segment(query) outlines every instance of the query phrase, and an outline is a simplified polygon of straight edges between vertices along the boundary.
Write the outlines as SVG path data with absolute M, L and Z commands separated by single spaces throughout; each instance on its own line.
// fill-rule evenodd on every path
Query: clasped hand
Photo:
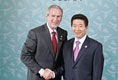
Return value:
M 41 76 L 46 80 L 53 79 L 54 77 L 54 72 L 51 70 L 47 68 L 44 70 L 44 74 Z

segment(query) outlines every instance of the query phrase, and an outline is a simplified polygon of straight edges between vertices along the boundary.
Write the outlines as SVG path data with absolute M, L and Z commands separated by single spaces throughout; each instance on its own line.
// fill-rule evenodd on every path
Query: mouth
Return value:
M 57 22 L 53 22 L 54 25 L 57 25 L 59 23 Z
M 75 31 L 75 34 L 81 34 L 81 32 Z

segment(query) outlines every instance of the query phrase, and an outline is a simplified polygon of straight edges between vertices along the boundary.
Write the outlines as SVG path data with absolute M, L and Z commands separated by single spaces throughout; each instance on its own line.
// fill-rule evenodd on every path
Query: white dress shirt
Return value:
M 79 46 L 79 50 L 80 50 L 86 38 L 86 35 L 79 40 L 80 42 Z M 76 45 L 76 41 L 78 41 L 76 37 L 75 38 L 73 46 L 73 51 L 75 49 Z
M 57 30 L 56 29 L 52 30 L 49 26 L 47 22 L 47 26 L 48 28 L 50 33 L 51 39 L 52 41 L 52 32 L 54 31 L 55 32 L 55 36 L 58 43 L 58 40 L 57 35 L 58 37 Z

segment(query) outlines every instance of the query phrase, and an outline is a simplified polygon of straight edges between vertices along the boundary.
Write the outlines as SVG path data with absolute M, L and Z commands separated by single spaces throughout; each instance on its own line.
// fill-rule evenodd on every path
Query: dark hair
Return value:
M 86 16 L 82 14 L 74 14 L 76 15 L 72 16 L 71 21 L 71 27 L 73 23 L 73 20 L 78 19 L 80 19 L 84 21 L 85 25 L 86 28 L 88 25 L 88 20 Z

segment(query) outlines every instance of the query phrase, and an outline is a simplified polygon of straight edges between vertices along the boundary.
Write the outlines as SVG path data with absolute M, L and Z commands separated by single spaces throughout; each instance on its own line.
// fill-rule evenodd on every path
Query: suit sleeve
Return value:
M 29 33 L 27 37 L 26 42 L 25 41 L 24 46 L 21 53 L 21 60 L 28 68 L 29 69 L 36 74 L 38 73 L 38 72 L 41 68 L 37 63 L 35 59 L 35 53 L 37 45 L 36 37 L 35 33 L 31 30 L 30 32 L 29 30 Z
M 103 67 L 104 63 L 104 58 L 103 53 L 102 46 L 103 45 L 99 44 L 96 49 L 95 52 L 93 62 L 93 80 L 101 80 L 102 76 Z

